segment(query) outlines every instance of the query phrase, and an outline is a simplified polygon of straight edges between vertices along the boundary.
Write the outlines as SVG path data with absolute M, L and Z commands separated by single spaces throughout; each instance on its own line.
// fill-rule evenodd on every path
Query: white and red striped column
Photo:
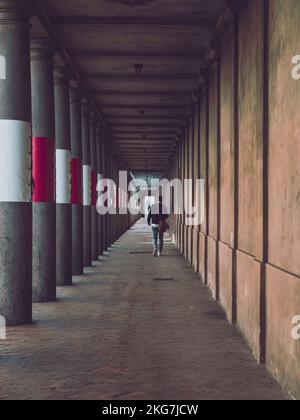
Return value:
M 83 262 L 85 267 L 91 266 L 92 262 L 92 257 L 91 253 L 92 249 L 91 244 L 91 166 L 90 143 L 90 126 L 89 121 L 90 107 L 86 99 L 81 100 L 81 112 L 82 134 L 82 155 L 83 165 L 82 169 L 83 173 Z
M 0 316 L 4 317 L 8 325 L 13 325 L 31 322 L 32 306 L 31 302 L 32 276 L 32 217 L 31 194 L 31 114 L 30 91 L 30 62 L 29 29 L 30 5 L 27 1 L 11 4 L 6 1 L 0 0 L 0 46 L 1 66 L 0 89 L 0 268 Z
M 96 135 L 96 118 L 94 113 L 90 113 L 90 142 L 91 164 L 91 248 L 91 256 L 93 261 L 98 260 L 98 216 L 96 207 L 97 201 L 97 158 Z
M 70 114 L 71 136 L 72 169 L 71 199 L 72 203 L 72 275 L 79 275 L 83 274 L 83 224 L 82 179 L 82 141 L 81 118 L 81 106 L 80 102 L 81 98 L 81 91 L 77 88 L 70 88 Z
M 107 137 L 105 132 L 102 140 L 102 170 L 104 179 L 103 184 L 103 189 L 105 186 L 105 179 L 107 179 L 107 146 L 106 141 Z M 102 240 L 103 248 L 103 254 L 106 250 L 107 252 L 108 245 L 107 247 L 108 227 L 108 216 L 104 214 L 103 219 L 103 242 Z
M 56 284 L 60 286 L 72 285 L 72 219 L 71 196 L 71 152 L 70 121 L 69 80 L 71 76 L 71 72 L 68 68 L 56 67 L 54 73 L 55 114 L 56 150 L 56 218 L 57 222 L 56 233 Z
M 0 93 L 0 316 L 4 317 L 8 325 L 28 323 L 32 321 L 32 228 L 31 181 L 31 118 L 29 25 L 27 21 L 30 16 L 30 3 L 26 1 L 10 3 L 0 0 L 0 50 L 1 62 Z
M 33 189 L 33 302 L 48 302 L 56 299 L 56 222 L 55 199 L 55 134 L 54 101 L 53 62 L 52 58 L 54 50 L 52 42 L 46 39 L 32 39 L 31 43 L 32 117 L 33 134 L 32 143 L 32 167 Z
M 96 132 L 96 137 L 97 159 L 97 185 L 103 178 L 103 169 L 102 148 L 102 134 L 101 123 L 99 122 L 97 123 Z M 102 256 L 103 254 L 103 216 L 100 214 L 98 214 L 98 256 Z M 97 190 L 97 201 L 99 196 L 99 192 Z
M 110 181 L 112 178 L 112 166 L 111 151 L 110 142 L 107 143 L 106 152 L 106 160 L 107 164 L 106 165 L 107 173 L 107 177 Z M 112 215 L 108 213 L 106 217 L 107 217 L 107 242 L 106 246 L 108 250 L 112 244 L 111 240 L 112 234 Z M 109 205 L 111 205 L 111 192 L 110 190 L 108 195 L 109 199 Z

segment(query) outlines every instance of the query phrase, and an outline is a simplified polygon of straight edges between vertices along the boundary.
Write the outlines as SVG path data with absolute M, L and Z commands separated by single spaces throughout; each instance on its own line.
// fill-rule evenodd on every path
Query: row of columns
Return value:
M 4 57 L 5 77 L 0 80 L 0 238 L 0 315 L 5 318 L 8 325 L 27 323 L 32 321 L 32 302 L 47 302 L 56 300 L 56 286 L 72 285 L 72 276 L 82 274 L 85 266 L 89 266 L 103 254 L 128 228 L 129 218 L 115 216 L 113 226 L 110 216 L 100 216 L 96 211 L 97 195 L 97 180 L 103 177 L 115 177 L 120 167 L 110 150 L 109 139 L 79 88 L 70 88 L 69 82 L 72 76 L 67 68 L 54 68 L 53 57 L 55 46 L 51 40 L 39 39 L 30 40 L 30 27 L 28 23 L 31 7 L 29 1 L 0 0 L 0 55 Z

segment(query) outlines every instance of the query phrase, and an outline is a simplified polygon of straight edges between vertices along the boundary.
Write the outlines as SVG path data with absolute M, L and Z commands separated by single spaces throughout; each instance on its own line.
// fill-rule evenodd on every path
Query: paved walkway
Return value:
M 102 260 L 86 271 L 84 276 L 76 278 L 74 287 L 60 288 L 58 294 L 59 298 L 56 303 L 34 305 L 35 324 L 9 329 L 7 341 L 0 341 L 0 399 L 209 399 L 281 399 L 286 397 L 264 368 L 257 365 L 250 352 L 234 327 L 228 324 L 219 306 L 212 302 L 208 291 L 201 283 L 185 260 L 169 241 L 166 245 L 165 256 L 157 260 L 147 254 L 151 249 L 151 238 L 148 228 L 141 221 L 121 239 Z

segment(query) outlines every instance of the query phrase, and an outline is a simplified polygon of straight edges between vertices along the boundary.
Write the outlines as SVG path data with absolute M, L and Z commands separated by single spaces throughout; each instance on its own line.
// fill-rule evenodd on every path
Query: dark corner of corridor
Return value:
M 94 417 L 201 416 L 200 401 L 240 400 L 300 400 L 300 0 L 0 0 L 0 400 L 89 401 L 85 414 Z M 69 412 L 77 414 L 73 405 Z

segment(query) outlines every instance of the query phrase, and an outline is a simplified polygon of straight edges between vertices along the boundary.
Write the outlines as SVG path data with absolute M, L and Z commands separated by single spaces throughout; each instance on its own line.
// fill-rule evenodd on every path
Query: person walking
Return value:
M 169 228 L 169 227 L 166 221 L 168 218 L 168 213 L 166 207 L 162 203 L 162 197 L 159 198 L 159 203 L 152 206 L 148 214 L 148 225 L 152 227 L 153 241 L 153 257 L 160 257 L 162 254 L 164 242 L 164 234 Z

